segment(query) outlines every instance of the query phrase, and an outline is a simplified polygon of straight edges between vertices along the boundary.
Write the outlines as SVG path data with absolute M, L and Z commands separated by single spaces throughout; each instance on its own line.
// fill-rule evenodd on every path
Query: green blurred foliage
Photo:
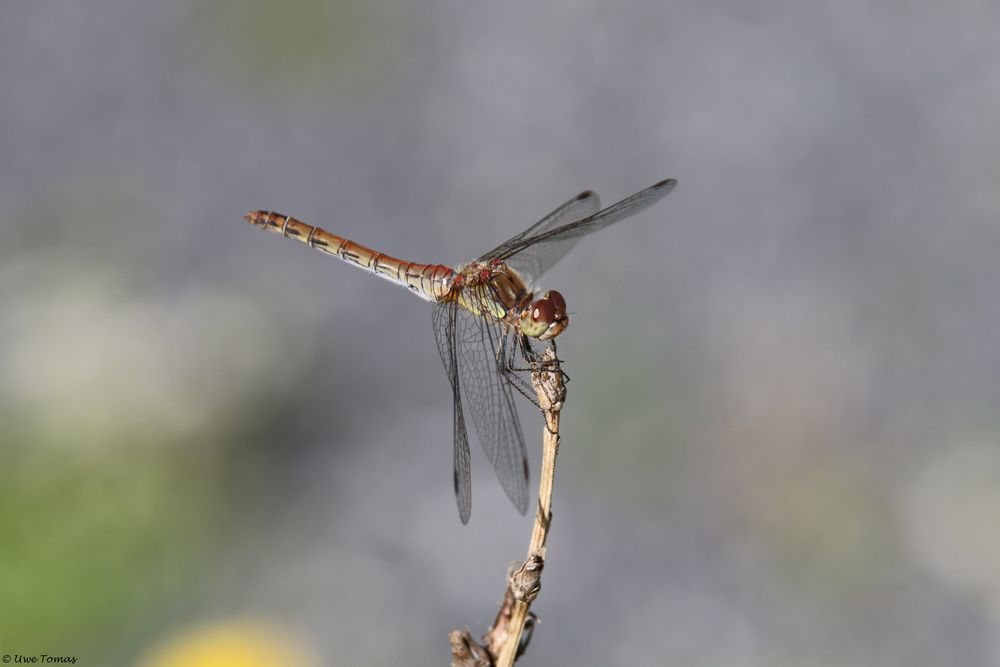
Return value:
M 85 178 L 49 190 L 31 210 L 20 213 L 3 249 L 1 293 L 5 306 L 0 328 L 0 453 L 0 642 L 19 651 L 98 655 L 139 635 L 203 583 L 226 540 L 239 533 L 249 510 L 281 490 L 279 484 L 261 484 L 260 470 L 273 470 L 272 428 L 282 428 L 288 387 L 301 369 L 300 355 L 268 356 L 266 338 L 232 333 L 265 330 L 266 315 L 243 296 L 201 283 L 163 282 L 154 262 L 169 248 L 170 226 L 145 224 L 153 214 L 141 214 L 126 186 Z M 309 350 L 309 343 L 294 332 L 283 333 L 280 317 L 266 327 L 296 349 Z
M 5 433 L 0 438 L 6 461 L 0 473 L 4 502 L 0 503 L 0 533 L 5 537 L 0 545 L 0 638 L 9 646 L 78 652 L 84 647 L 92 649 L 108 645 L 105 635 L 112 635 L 137 608 L 157 608 L 157 601 L 172 597 L 178 584 L 192 576 L 192 569 L 202 558 L 215 521 L 210 510 L 220 504 L 220 490 L 214 487 L 212 467 L 182 465 L 173 449 L 135 452 L 123 447 L 113 455 L 97 455 L 86 449 L 39 447 L 17 435 Z
M 237 82 L 256 95 L 265 95 L 273 100 L 290 95 L 300 98 L 324 97 L 334 90 L 346 86 L 359 93 L 387 75 L 401 47 L 403 15 L 396 6 L 393 11 L 380 11 L 379 6 L 357 0 L 294 0 L 283 2 L 225 0 L 218 3 L 190 3 L 189 27 L 193 37 L 191 56 L 199 63 L 213 69 L 231 85 Z

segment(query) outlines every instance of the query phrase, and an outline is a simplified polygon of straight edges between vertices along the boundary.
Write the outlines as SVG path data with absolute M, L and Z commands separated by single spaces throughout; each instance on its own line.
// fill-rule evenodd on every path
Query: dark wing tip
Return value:
M 459 474 L 457 468 L 453 472 L 453 481 L 460 520 L 463 525 L 467 525 L 471 515 L 471 488 L 462 489 L 462 482 L 459 478 Z
M 530 479 L 529 466 L 527 458 L 523 458 L 522 461 L 523 485 L 522 492 L 518 499 L 517 508 L 522 515 L 526 515 L 529 502 L 529 494 L 528 490 Z
M 587 190 L 579 193 L 574 199 L 578 201 L 598 196 L 596 192 L 592 190 Z
M 667 178 L 653 185 L 651 189 L 665 190 L 664 194 L 665 194 L 674 188 L 677 184 L 677 180 L 673 178 Z

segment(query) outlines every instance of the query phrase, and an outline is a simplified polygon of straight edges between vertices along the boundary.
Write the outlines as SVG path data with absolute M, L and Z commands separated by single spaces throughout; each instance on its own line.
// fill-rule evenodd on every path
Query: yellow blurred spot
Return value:
M 161 646 L 155 648 L 137 663 L 137 667 L 314 667 L 318 664 L 302 643 L 274 625 L 263 620 L 243 619 L 198 626 L 182 633 Z

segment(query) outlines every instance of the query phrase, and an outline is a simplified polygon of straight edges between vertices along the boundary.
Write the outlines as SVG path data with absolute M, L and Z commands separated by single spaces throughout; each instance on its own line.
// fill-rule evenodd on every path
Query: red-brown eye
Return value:
M 556 313 L 564 313 L 566 308 L 566 303 L 562 295 L 558 291 L 550 290 L 547 294 L 547 298 L 552 304 Z
M 532 305 L 531 318 L 534 322 L 550 323 L 555 318 L 555 311 L 551 302 L 545 298 L 537 301 Z

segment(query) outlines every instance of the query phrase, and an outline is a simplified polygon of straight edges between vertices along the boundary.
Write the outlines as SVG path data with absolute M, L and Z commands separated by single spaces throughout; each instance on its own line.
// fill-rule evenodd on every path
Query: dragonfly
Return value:
M 602 210 L 597 193 L 585 190 L 526 229 L 473 261 L 454 267 L 401 260 L 285 215 L 264 209 L 251 212 L 244 219 L 257 227 L 292 238 L 406 288 L 433 304 L 432 328 L 451 389 L 453 410 L 453 483 L 460 519 L 466 525 L 472 513 L 471 459 L 466 421 L 467 409 L 481 445 L 509 499 L 522 515 L 527 512 L 529 473 L 526 448 L 514 400 L 515 390 L 538 405 L 522 373 L 538 366 L 541 356 L 531 341 L 550 346 L 569 324 L 566 302 L 560 291 L 534 289 L 540 276 L 562 258 L 581 238 L 648 208 L 674 189 L 677 180 L 665 179 Z

